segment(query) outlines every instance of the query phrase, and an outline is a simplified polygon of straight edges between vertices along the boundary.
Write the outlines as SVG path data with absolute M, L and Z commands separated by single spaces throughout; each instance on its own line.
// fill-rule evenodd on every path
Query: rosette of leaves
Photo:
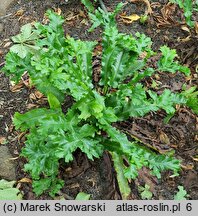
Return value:
M 159 178 L 162 170 L 172 170 L 176 176 L 180 168 L 180 160 L 164 155 L 159 155 L 136 141 L 130 142 L 125 134 L 111 124 L 132 117 L 143 116 L 148 113 L 163 109 L 169 114 L 175 113 L 175 104 L 183 104 L 187 101 L 183 95 L 173 93 L 169 90 L 165 90 L 160 96 L 151 90 L 147 90 L 141 82 L 147 76 L 151 76 L 156 70 L 147 66 L 147 61 L 154 53 L 151 49 L 151 39 L 142 34 L 138 33 L 134 36 L 120 33 L 117 28 L 115 17 L 123 5 L 118 5 L 114 12 L 106 13 L 100 8 L 94 11 L 91 2 L 87 0 L 83 2 L 89 11 L 89 15 L 93 23 L 91 30 L 99 26 L 103 29 L 102 40 L 102 53 L 100 81 L 97 88 L 93 84 L 92 56 L 93 50 L 97 42 L 76 40 L 71 37 L 65 36 L 62 26 L 64 19 L 52 11 L 46 11 L 50 22 L 46 25 L 37 22 L 33 27 L 32 34 L 37 35 L 33 45 L 40 48 L 33 51 L 29 50 L 24 57 L 17 52 L 10 51 L 7 55 L 4 72 L 17 82 L 25 70 L 28 72 L 32 84 L 48 98 L 49 108 L 39 108 L 29 111 L 24 114 L 16 113 L 14 117 L 14 126 L 22 131 L 29 131 L 26 142 L 21 155 L 27 158 L 28 162 L 25 166 L 25 170 L 32 174 L 34 191 L 38 196 L 47 190 L 53 196 L 63 187 L 64 181 L 58 178 L 59 170 L 59 160 L 63 159 L 68 162 L 73 160 L 73 152 L 79 149 L 86 154 L 89 159 L 99 158 L 105 149 L 111 153 L 118 176 L 118 180 L 123 198 L 127 199 L 130 193 L 127 179 L 135 179 L 138 175 L 138 171 L 144 166 L 149 167 L 152 173 Z M 70 95 L 73 99 L 73 103 L 65 114 L 60 107 L 66 95 Z M 162 61 L 164 69 L 166 62 L 169 68 L 170 62 Z M 176 70 L 181 69 L 176 66 Z M 123 163 L 124 159 L 128 163 Z

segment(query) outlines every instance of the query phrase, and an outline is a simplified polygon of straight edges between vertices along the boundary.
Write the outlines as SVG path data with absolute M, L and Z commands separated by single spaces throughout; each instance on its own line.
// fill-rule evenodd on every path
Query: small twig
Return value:
M 12 13 L 8 14 L 4 16 L 2 16 L 1 15 L 0 20 L 2 20 L 12 15 Z
M 5 64 L 5 62 L 1 62 L 3 63 L 0 63 L 0 67 L 4 66 Z
M 99 2 L 101 6 L 101 8 L 105 11 L 103 12 L 108 13 L 107 9 L 102 0 L 99 0 Z

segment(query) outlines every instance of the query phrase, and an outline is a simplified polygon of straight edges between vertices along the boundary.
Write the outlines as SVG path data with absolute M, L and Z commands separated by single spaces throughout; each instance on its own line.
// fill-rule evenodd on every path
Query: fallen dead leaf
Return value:
M 29 96 L 30 99 L 35 100 L 37 99 L 34 93 L 31 93 Z
M 0 137 L 0 144 L 4 144 L 6 142 L 6 138 L 4 137 Z
M 170 144 L 170 142 L 169 138 L 166 133 L 165 133 L 162 131 L 160 131 L 160 133 L 159 138 L 162 143 L 166 144 Z
M 75 183 L 71 185 L 68 187 L 72 189 L 75 188 L 79 188 L 80 187 L 79 183 Z
M 197 35 L 198 33 L 198 22 L 195 22 L 195 31 Z
M 27 106 L 27 109 L 30 109 L 40 107 L 36 104 L 29 103 Z
M 83 18 L 86 18 L 86 16 L 84 12 L 85 11 L 80 10 L 79 12 L 79 16 Z
M 22 75 L 21 79 L 23 83 L 26 87 L 30 88 L 30 79 L 28 78 L 24 78 Z M 25 75 L 27 72 L 26 70 Z
M 0 56 L 3 56 L 3 52 L 4 51 L 0 50 Z
M 15 16 L 22 16 L 24 14 L 24 10 L 22 9 L 18 10 L 14 15 Z
M 12 123 L 9 127 L 9 132 L 12 132 L 14 128 L 14 125 Z
M 9 41 L 8 43 L 7 41 L 3 47 L 6 48 L 8 47 L 13 43 Z
M 26 132 L 23 132 L 19 134 L 18 137 L 18 142 L 21 143 L 19 142 L 24 142 L 25 140 L 25 139 Z M 21 139 L 23 139 L 24 137 L 24 140 Z
M 164 6 L 161 10 L 162 15 L 165 20 L 169 20 L 173 22 L 174 23 L 175 22 L 172 17 L 173 14 L 175 10 L 176 6 L 176 5 L 169 2 L 168 4 L 164 5 Z
M 89 24 L 88 20 L 84 19 L 79 23 L 86 25 L 87 27 Z
M 121 19 L 122 17 L 123 22 L 127 24 L 131 24 L 131 23 L 140 19 L 140 16 L 136 14 L 133 14 L 129 16 L 120 15 Z
M 32 183 L 32 180 L 28 178 L 27 179 L 26 177 L 21 179 L 17 182 L 20 183 Z
M 149 1 L 147 0 L 131 0 L 129 1 L 133 3 L 138 2 L 142 2 L 146 4 L 147 8 L 147 10 L 145 12 L 146 16 L 148 14 L 152 14 L 153 12 Z
M 73 168 L 69 167 L 65 169 L 66 174 L 67 173 L 72 171 L 72 169 Z
M 194 166 L 193 164 L 182 165 L 181 163 L 181 167 L 186 170 L 191 170 L 195 167 Z
M 189 28 L 187 26 L 183 25 L 182 24 L 181 29 L 185 31 L 190 32 Z
M 40 92 L 37 90 L 34 92 L 34 95 L 37 97 L 35 98 L 41 99 L 44 95 Z
M 157 27 L 159 28 L 160 27 L 168 26 L 179 25 L 180 23 L 176 20 L 174 18 L 174 14 L 176 7 L 177 6 L 171 3 L 167 3 L 169 4 L 165 4 L 161 10 L 161 16 L 157 15 L 154 14 L 153 16 L 157 23 Z
M 24 84 L 21 80 L 18 84 L 14 85 L 10 88 L 11 92 L 19 92 L 24 86 Z
M 198 157 L 191 157 L 194 161 L 198 162 Z
M 140 52 L 140 57 L 141 59 L 145 59 L 147 55 L 147 52 L 145 51 L 141 53 Z
M 37 100 L 36 103 L 40 105 L 42 105 L 46 104 L 47 100 L 48 101 L 47 97 L 43 97 L 43 98 Z
M 187 42 L 191 40 L 191 34 L 189 35 L 185 38 L 180 38 L 180 37 L 176 40 L 179 42 Z
M 89 179 L 87 181 L 92 183 L 92 187 L 94 187 L 96 184 L 95 179 L 93 178 Z
M 60 8 L 56 8 L 58 9 L 55 9 L 55 13 L 58 13 L 56 14 L 61 15 L 62 12 Z
M 86 18 L 87 17 L 83 11 L 81 10 L 80 10 L 76 13 L 75 13 L 72 11 L 67 15 L 66 20 L 68 22 L 74 21 L 79 19 L 80 18 Z M 84 22 L 86 23 L 85 20 Z

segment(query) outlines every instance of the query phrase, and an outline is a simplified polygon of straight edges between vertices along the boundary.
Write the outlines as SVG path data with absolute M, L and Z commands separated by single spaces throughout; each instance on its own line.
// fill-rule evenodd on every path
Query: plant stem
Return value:
M 101 8 L 105 11 L 103 12 L 108 13 L 107 9 L 102 0 L 99 0 L 99 2 L 101 6 Z

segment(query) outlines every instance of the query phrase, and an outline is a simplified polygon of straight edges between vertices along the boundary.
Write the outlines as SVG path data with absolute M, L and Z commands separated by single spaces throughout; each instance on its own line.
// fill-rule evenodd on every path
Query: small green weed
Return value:
M 174 197 L 174 200 L 186 200 L 186 196 L 187 198 L 189 196 L 183 186 L 178 186 L 179 191 L 177 193 Z
M 138 185 L 138 190 L 140 193 L 142 199 L 146 199 L 150 200 L 151 199 L 153 195 L 151 191 L 150 190 L 150 186 L 146 184 L 145 183 L 145 187 L 139 186 Z
M 3 179 L 1 180 L 0 181 L 0 200 L 22 200 L 22 193 L 21 195 L 20 190 L 14 187 L 13 187 L 16 182 L 14 181 L 10 181 L 10 182 Z

